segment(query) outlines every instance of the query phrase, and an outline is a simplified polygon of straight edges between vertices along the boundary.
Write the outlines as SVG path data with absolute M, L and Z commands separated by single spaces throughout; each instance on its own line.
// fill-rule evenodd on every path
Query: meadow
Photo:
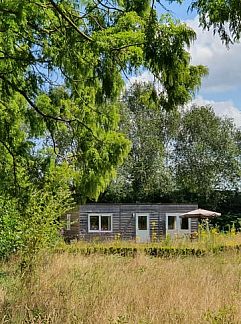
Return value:
M 131 242 L 88 243 L 79 242 L 68 245 L 61 244 L 55 251 L 44 252 L 40 258 L 32 274 L 22 273 L 19 268 L 17 256 L 0 264 L 0 323 L 115 323 L 235 323 L 241 323 L 241 251 L 235 247 L 241 245 L 241 235 L 213 235 L 194 242 L 189 242 L 181 240 L 172 240 L 144 245 Z M 145 247 L 156 246 L 181 248 L 185 245 L 196 248 L 206 248 L 207 254 L 198 256 L 178 254 L 164 257 L 154 257 L 145 253 Z M 124 257 L 121 253 L 103 254 L 103 247 L 112 248 L 112 252 L 119 248 L 132 247 L 137 252 L 133 255 Z M 94 252 L 89 254 L 81 253 L 81 250 L 95 246 Z M 221 244 L 228 246 L 228 250 L 222 251 L 212 248 Z

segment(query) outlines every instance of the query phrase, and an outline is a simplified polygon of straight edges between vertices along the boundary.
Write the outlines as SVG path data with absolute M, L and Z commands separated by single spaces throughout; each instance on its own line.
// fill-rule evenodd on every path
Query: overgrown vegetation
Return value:
M 0 4 L 0 151 L 1 155 L 0 170 L 0 194 L 3 214 L 0 215 L 0 226 L 2 245 L 0 249 L 1 256 L 8 256 L 11 252 L 24 249 L 29 244 L 29 253 L 39 250 L 39 245 L 47 246 L 52 241 L 57 230 L 55 226 L 58 218 L 71 204 L 60 198 L 62 189 L 68 197 L 70 193 L 77 203 L 83 202 L 87 199 L 97 199 L 116 174 L 116 169 L 122 164 L 130 149 L 130 142 L 119 129 L 120 109 L 120 97 L 124 88 L 126 76 L 148 70 L 162 83 L 163 91 L 156 96 L 156 101 L 161 103 L 166 110 L 174 109 L 190 100 L 194 92 L 200 84 L 202 76 L 207 73 L 207 67 L 191 65 L 191 57 L 186 48 L 195 38 L 195 33 L 185 24 L 165 15 L 158 16 L 156 9 L 148 0 L 141 1 L 111 1 L 108 5 L 100 1 L 44 0 L 3 0 Z
M 241 250 L 241 234 L 236 232 L 235 226 L 230 227 L 229 231 L 225 232 L 221 232 L 215 227 L 210 226 L 209 222 L 199 225 L 198 233 L 194 233 L 191 235 L 182 236 L 176 235 L 172 238 L 169 234 L 163 239 L 157 242 L 157 239 L 152 239 L 152 242 L 146 243 L 139 243 L 137 237 L 136 241 L 123 241 L 118 234 L 115 240 L 101 241 L 97 238 L 92 240 L 91 242 L 81 241 L 74 241 L 70 244 L 61 243 L 57 245 L 54 251 L 57 253 L 63 253 L 67 252 L 71 254 L 77 254 L 90 255 L 94 254 L 111 255 L 130 256 L 134 257 L 138 254 L 143 254 L 164 257 L 188 256 L 192 255 L 197 256 L 210 255 L 222 252 L 231 251 L 237 251 Z
M 198 166 L 197 174 L 208 169 L 202 189 L 203 196 L 209 191 L 207 185 L 209 179 L 212 188 L 231 183 L 231 190 L 239 173 L 239 138 L 231 123 L 222 122 L 209 110 L 192 111 L 181 120 L 182 132 L 176 137 L 175 119 L 180 117 L 178 109 L 188 103 L 200 85 L 202 77 L 208 73 L 205 66 L 193 66 L 187 49 L 195 39 L 195 32 L 187 25 L 166 14 L 166 9 L 160 1 L 118 0 L 103 1 L 37 0 L 2 0 L 0 4 L 0 151 L 1 155 L 0 170 L 0 258 L 8 258 L 15 254 L 22 270 L 31 269 L 39 252 L 55 245 L 59 236 L 59 218 L 72 204 L 72 198 L 78 203 L 89 199 L 96 200 L 116 175 L 116 170 L 122 165 L 130 150 L 132 141 L 132 158 L 139 161 L 138 169 L 134 167 L 134 180 L 129 177 L 122 182 L 134 185 L 129 193 L 137 192 L 135 188 L 140 188 L 139 194 L 157 195 L 165 182 L 165 194 L 173 186 L 171 172 L 162 173 L 169 161 L 162 154 L 165 148 L 165 140 L 182 153 L 183 159 L 175 174 L 179 187 L 184 184 L 183 189 L 189 200 L 192 194 L 199 195 L 200 179 L 188 173 L 189 165 L 184 164 L 190 160 L 192 150 L 203 155 L 213 154 L 211 158 L 203 163 L 191 163 Z M 192 1 L 192 7 L 198 9 L 203 28 L 215 27 L 225 41 L 238 40 L 240 32 L 239 25 L 240 14 L 235 3 L 209 1 L 207 5 L 200 1 Z M 132 122 L 136 119 L 136 128 L 144 130 L 144 137 L 136 138 L 127 135 L 120 124 L 121 100 L 127 75 L 137 74 L 148 70 L 154 77 L 160 88 L 149 87 L 146 94 L 138 90 L 136 101 L 128 98 L 131 109 L 125 118 Z M 199 132 L 195 134 L 191 152 L 186 150 L 184 134 L 193 135 L 189 131 L 199 118 L 206 120 L 209 113 L 208 124 L 212 131 L 208 138 L 208 146 L 204 144 L 204 138 L 208 133 Z M 148 130 L 155 120 L 155 127 L 163 123 L 168 126 L 161 132 L 153 127 L 152 139 L 145 148 L 142 144 L 149 135 Z M 225 155 L 219 168 L 210 167 L 214 154 L 220 162 L 219 144 L 221 139 Z M 224 4 L 225 14 L 220 18 L 218 11 L 220 4 Z M 226 21 L 230 22 L 231 38 L 226 35 Z M 150 173 L 151 167 L 159 167 L 158 177 Z M 138 112 L 145 104 L 150 105 L 147 111 Z M 150 194 L 154 182 L 158 190 Z M 155 111 L 163 113 L 156 118 Z M 156 13 L 160 4 L 161 14 Z M 209 22 L 206 18 L 211 13 Z
M 131 152 L 123 165 L 119 168 L 117 176 L 101 199 L 105 201 L 120 202 L 134 202 L 138 201 L 155 202 L 196 202 L 204 207 L 208 206 L 212 210 L 220 207 L 223 200 L 228 204 L 230 195 L 240 191 L 240 177 L 241 173 L 240 158 L 240 131 L 231 119 L 218 117 L 210 106 L 193 106 L 188 109 L 178 109 L 171 111 L 166 111 L 161 104 L 157 103 L 153 97 L 155 87 L 150 83 L 135 83 L 126 92 L 122 102 L 121 128 L 132 143 Z M 234 210 L 229 204 L 230 212 Z
M 49 191 L 53 187 L 47 188 L 45 186 L 44 190 L 32 191 L 24 207 L 18 199 L 5 198 L 1 197 L 0 204 L 1 217 L 0 220 L 0 259 L 6 259 L 13 253 L 18 253 L 20 256 L 20 262 L 23 267 L 30 267 L 30 270 L 39 251 L 55 245 L 60 239 L 60 231 L 63 225 L 60 220 L 59 216 L 65 213 L 71 207 L 71 201 L 70 192 L 60 188 L 55 194 Z
M 0 316 L 2 323 L 94 323 L 223 323 L 238 323 L 241 316 L 240 300 L 241 296 L 240 279 L 240 272 L 241 258 L 240 250 L 216 251 L 211 252 L 212 240 L 203 237 L 201 242 L 174 241 L 168 240 L 159 245 L 159 251 L 184 251 L 184 243 L 186 251 L 200 249 L 209 242 L 209 253 L 197 255 L 174 253 L 162 255 L 166 258 L 161 258 L 152 253 L 145 253 L 146 248 L 155 253 L 158 244 L 151 244 L 144 246 L 129 242 L 96 243 L 91 245 L 84 243 L 63 246 L 54 253 L 47 252 L 39 262 L 30 281 L 23 280 L 16 262 L 16 257 L 0 265 Z M 241 243 L 240 235 L 230 234 L 217 239 L 218 243 L 222 242 L 226 247 Z M 90 255 L 81 253 L 81 249 L 88 249 L 96 252 Z M 133 254 L 122 254 L 118 248 L 124 251 L 137 251 Z M 104 249 L 112 252 L 103 255 Z

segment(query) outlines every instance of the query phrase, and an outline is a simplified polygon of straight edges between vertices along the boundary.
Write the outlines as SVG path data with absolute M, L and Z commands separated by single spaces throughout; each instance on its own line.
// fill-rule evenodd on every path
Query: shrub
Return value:
M 0 197 L 0 258 L 2 259 L 7 257 L 20 248 L 22 242 L 20 226 L 20 216 L 17 207 L 16 200 Z
M 69 192 L 65 190 L 59 190 L 54 194 L 46 188 L 41 190 L 32 190 L 29 195 L 29 198 L 25 206 L 18 200 L 10 199 L 4 199 L 0 196 L 0 258 L 7 258 L 13 253 L 18 251 L 21 256 L 21 264 L 23 268 L 25 268 L 32 264 L 35 257 L 41 249 L 53 246 L 60 237 L 60 226 L 59 217 L 68 210 L 71 202 Z

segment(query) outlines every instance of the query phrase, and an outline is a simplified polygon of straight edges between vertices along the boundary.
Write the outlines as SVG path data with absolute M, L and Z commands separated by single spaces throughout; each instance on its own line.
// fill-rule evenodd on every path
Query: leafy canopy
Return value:
M 162 86 L 158 99 L 165 109 L 172 109 L 188 101 L 201 82 L 201 77 L 207 72 L 205 67 L 190 65 L 190 56 L 186 49 L 195 38 L 194 32 L 185 24 L 175 21 L 168 16 L 163 16 L 159 19 L 151 1 L 127 0 L 111 0 L 107 2 L 98 0 L 78 1 L 78 7 L 74 6 L 72 1 L 62 0 L 1 0 L 0 7 L 0 148 L 1 153 L 0 172 L 1 179 L 0 190 L 15 195 L 27 194 L 30 183 L 41 188 L 52 179 L 53 187 L 57 186 L 57 178 L 68 183 L 76 194 L 76 200 L 96 198 L 114 176 L 116 168 L 122 163 L 130 148 L 130 143 L 118 129 L 119 117 L 119 99 L 125 80 L 130 74 L 147 69 L 159 80 Z
M 240 188 L 240 164 L 239 131 L 234 127 L 233 122 L 228 119 L 223 119 L 215 115 L 213 109 L 208 106 L 203 106 L 199 107 L 193 106 L 191 110 L 185 113 L 182 119 L 177 137 L 175 143 L 175 164 L 177 184 L 178 188 L 192 193 L 196 193 L 200 196 L 208 196 L 212 192 L 216 190 L 232 190 Z
M 240 40 L 241 32 L 241 2 L 238 0 L 196 0 L 191 2 L 191 9 L 195 9 L 198 12 L 201 25 L 204 29 L 208 29 L 213 28 L 214 33 L 218 33 L 221 38 L 227 45 Z
M 112 182 L 102 199 L 112 201 L 144 201 L 167 202 L 171 200 L 176 202 L 191 201 L 209 202 L 214 203 L 214 196 L 221 201 L 221 195 L 225 192 L 234 192 L 240 190 L 240 132 L 229 119 L 223 119 L 215 115 L 211 106 L 193 106 L 189 109 L 181 109 L 167 112 L 161 105 L 157 105 L 155 98 L 155 88 L 149 83 L 131 85 L 123 98 L 121 126 L 123 131 L 132 142 L 132 147 L 128 158 L 119 170 L 116 180 Z
M 134 83 L 126 92 L 122 100 L 121 121 L 121 128 L 132 144 L 131 150 L 123 165 L 119 168 L 117 178 L 112 182 L 103 198 L 115 201 L 154 201 L 173 189 L 173 182 L 172 175 L 168 166 L 168 153 L 170 144 L 175 134 L 180 116 L 180 114 L 177 110 L 167 111 L 159 104 L 156 101 L 156 97 L 155 89 L 151 83 Z

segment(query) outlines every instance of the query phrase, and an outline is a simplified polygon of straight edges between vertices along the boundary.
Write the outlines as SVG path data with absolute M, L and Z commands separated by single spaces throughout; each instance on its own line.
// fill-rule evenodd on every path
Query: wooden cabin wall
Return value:
M 163 204 L 161 205 L 159 205 L 160 210 L 161 226 L 161 233 L 162 237 L 165 237 L 166 235 L 166 214 L 172 213 L 176 213 L 181 214 L 185 213 L 189 211 L 197 209 L 199 207 L 196 205 L 190 205 L 186 204 L 181 205 Z M 197 231 L 198 225 L 198 220 L 196 219 L 192 219 L 191 222 L 191 233 Z
M 75 239 L 79 239 L 80 229 L 80 210 L 79 206 L 72 210 L 66 214 L 63 218 L 64 227 L 63 229 L 63 233 L 64 239 L 68 242 Z M 67 229 L 67 215 L 70 215 L 70 229 Z
M 130 240 L 135 239 L 136 233 L 136 219 L 135 217 L 136 213 L 146 213 L 150 215 L 150 238 L 158 241 L 162 239 L 166 236 L 166 213 L 183 213 L 197 208 L 197 205 L 183 205 L 161 204 L 88 204 L 80 206 L 79 219 L 79 233 L 78 238 L 88 240 L 99 239 L 103 240 L 114 239 L 117 235 L 126 240 Z M 88 215 L 93 213 L 98 213 L 96 214 L 107 213 L 112 214 L 112 233 L 88 233 Z M 191 219 L 191 232 L 197 231 L 198 227 L 198 223 L 197 219 Z M 77 217 L 76 212 L 73 217 Z
M 118 205 L 110 204 L 88 204 L 80 206 L 80 239 L 91 240 L 96 240 L 100 239 L 103 240 L 114 239 L 116 234 L 119 233 L 119 207 Z M 108 213 L 112 214 L 112 230 L 114 230 L 110 233 L 88 233 L 88 215 L 91 214 L 95 214 L 93 213 L 99 214 L 104 213 Z

